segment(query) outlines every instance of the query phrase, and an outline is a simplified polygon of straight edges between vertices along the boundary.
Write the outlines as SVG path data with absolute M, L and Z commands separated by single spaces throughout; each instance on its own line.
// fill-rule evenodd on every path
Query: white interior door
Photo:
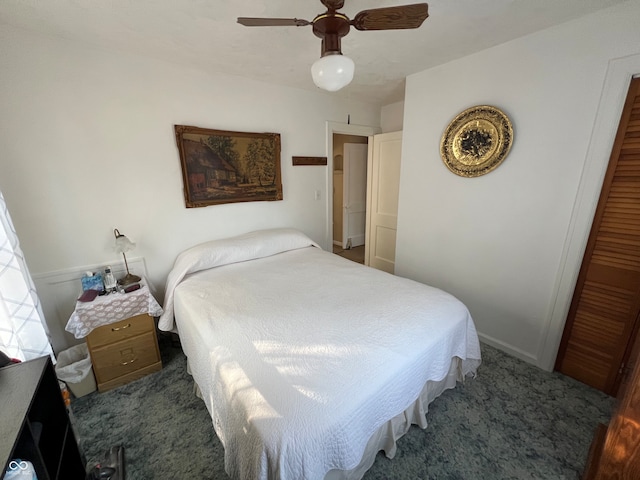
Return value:
M 366 213 L 367 181 L 367 164 L 368 148 L 367 144 L 357 144 L 345 143 L 343 154 L 343 238 L 342 244 L 343 248 L 360 246 L 365 244 Z
M 402 132 L 393 132 L 373 136 L 369 144 L 369 156 L 368 183 L 370 187 L 367 192 L 367 224 L 366 229 L 367 235 L 365 247 L 365 264 L 390 273 L 394 273 L 397 220 L 399 189 L 401 157 Z

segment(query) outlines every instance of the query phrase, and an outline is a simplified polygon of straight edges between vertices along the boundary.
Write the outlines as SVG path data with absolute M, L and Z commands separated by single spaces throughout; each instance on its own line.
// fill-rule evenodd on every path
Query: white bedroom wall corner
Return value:
M 553 370 L 575 286 L 581 265 L 602 185 L 609 161 L 619 122 L 631 79 L 640 73 L 640 53 L 628 56 L 609 60 L 583 168 L 566 236 L 555 282 L 554 293 L 551 298 L 540 344 L 537 351 L 538 360 L 536 364 L 541 368 L 549 371 Z
M 381 117 L 380 121 L 381 127 L 381 133 L 384 133 L 402 130 L 403 126 L 404 108 L 404 101 L 400 101 L 381 107 Z

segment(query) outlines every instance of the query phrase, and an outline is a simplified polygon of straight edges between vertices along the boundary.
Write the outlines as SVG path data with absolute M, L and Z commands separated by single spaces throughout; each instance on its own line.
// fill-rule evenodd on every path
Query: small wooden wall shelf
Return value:
M 314 157 L 292 156 L 293 166 L 306 165 L 322 165 L 327 166 L 327 157 Z

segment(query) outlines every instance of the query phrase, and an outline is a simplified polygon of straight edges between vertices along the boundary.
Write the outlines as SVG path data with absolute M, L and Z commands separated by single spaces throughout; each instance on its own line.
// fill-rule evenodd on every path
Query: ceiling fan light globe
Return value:
M 346 86 L 352 81 L 355 69 L 355 65 L 352 59 L 341 54 L 328 54 L 315 61 L 311 68 L 312 77 L 315 85 L 322 89 L 333 92 L 337 91 Z

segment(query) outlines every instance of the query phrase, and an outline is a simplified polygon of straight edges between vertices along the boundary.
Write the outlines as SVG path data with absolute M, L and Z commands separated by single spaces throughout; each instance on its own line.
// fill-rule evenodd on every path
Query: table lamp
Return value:
M 124 260 L 127 273 L 124 277 L 118 280 L 118 283 L 123 286 L 124 286 L 141 281 L 141 277 L 134 275 L 130 273 L 127 261 L 125 252 L 132 251 L 135 247 L 135 243 L 131 242 L 127 237 L 119 232 L 118 229 L 114 229 L 114 234 L 116 239 L 115 244 L 116 251 L 122 253 Z

